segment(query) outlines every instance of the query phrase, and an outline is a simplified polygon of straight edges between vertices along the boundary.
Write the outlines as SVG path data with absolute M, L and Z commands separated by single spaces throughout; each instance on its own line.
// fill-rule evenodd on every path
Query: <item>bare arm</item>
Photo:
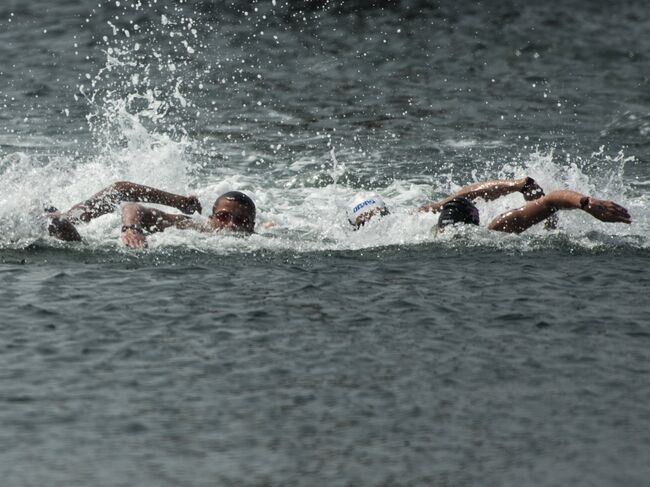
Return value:
M 439 212 L 445 204 L 457 197 L 464 197 L 473 200 L 480 197 L 488 201 L 516 192 L 521 192 L 527 201 L 538 198 L 544 194 L 542 190 L 532 178 L 526 177 L 521 179 L 511 180 L 497 180 L 477 183 L 465 186 L 454 194 L 441 200 L 421 206 L 418 211 L 425 212 Z
M 492 220 L 488 226 L 489 229 L 511 233 L 520 233 L 549 217 L 561 210 L 580 209 L 605 222 L 612 222 L 631 223 L 631 218 L 627 209 L 612 201 L 593 198 L 573 191 L 566 190 L 562 191 L 555 191 L 539 199 L 528 202 L 525 206 L 505 213 Z
M 128 247 L 137 248 L 141 248 L 146 247 L 145 229 L 148 233 L 152 233 L 163 231 L 171 226 L 182 229 L 191 229 L 199 231 L 208 231 L 209 229 L 204 225 L 194 222 L 189 216 L 176 214 L 171 214 L 135 203 L 128 203 L 122 210 L 122 240 Z
M 87 200 L 74 206 L 67 212 L 63 216 L 73 222 L 82 221 L 86 222 L 103 215 L 114 211 L 120 203 L 125 201 L 136 202 L 145 202 L 169 206 L 177 209 L 187 214 L 191 214 L 197 211 L 201 214 L 201 205 L 196 196 L 184 196 L 163 191 L 155 188 L 124 181 L 119 181 L 100 191 Z

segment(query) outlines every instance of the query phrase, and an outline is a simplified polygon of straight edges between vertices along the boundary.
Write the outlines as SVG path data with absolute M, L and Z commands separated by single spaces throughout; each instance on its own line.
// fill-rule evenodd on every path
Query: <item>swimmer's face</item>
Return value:
M 369 211 L 362 213 L 356 217 L 355 223 L 353 225 L 355 229 L 359 229 L 374 217 L 380 217 L 390 214 L 386 207 L 382 208 L 375 208 Z
M 216 230 L 226 230 L 238 232 L 253 233 L 255 221 L 255 211 L 249 207 L 227 197 L 221 197 L 214 204 L 212 213 L 209 217 L 210 225 Z

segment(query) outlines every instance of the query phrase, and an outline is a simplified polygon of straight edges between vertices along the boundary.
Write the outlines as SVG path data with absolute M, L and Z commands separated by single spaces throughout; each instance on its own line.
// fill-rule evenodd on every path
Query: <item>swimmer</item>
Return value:
M 631 218 L 627 209 L 612 201 L 599 199 L 568 190 L 554 191 L 546 195 L 540 186 L 530 177 L 513 180 L 499 180 L 476 183 L 462 188 L 454 194 L 439 201 L 423 205 L 417 209 L 421 212 L 440 213 L 437 226 L 439 230 L 449 225 L 460 223 L 478 225 L 480 220 L 478 210 L 472 201 L 478 198 L 490 201 L 515 192 L 520 192 L 527 203 L 521 207 L 498 216 L 488 224 L 488 229 L 510 233 L 520 233 L 541 222 L 546 220 L 546 228 L 556 228 L 556 212 L 563 210 L 580 209 L 605 222 L 631 223 Z M 347 218 L 354 228 L 358 229 L 374 216 L 388 214 L 388 210 L 382 200 L 376 194 L 366 200 L 381 201 L 381 211 L 377 206 L 370 203 L 364 205 L 356 200 L 351 203 Z
M 121 202 L 129 202 L 122 207 L 122 226 L 121 237 L 124 244 L 132 248 L 146 248 L 146 235 L 163 231 L 168 228 L 190 229 L 201 232 L 214 232 L 224 230 L 246 234 L 254 233 L 256 207 L 251 198 L 238 191 L 232 191 L 219 196 L 212 207 L 212 212 L 206 223 L 197 222 L 190 216 L 196 212 L 201 213 L 202 208 L 197 196 L 182 196 L 135 183 L 121 181 L 112 184 L 85 201 L 75 205 L 66 212 L 59 212 L 54 208 L 46 209 L 46 216 L 51 219 L 48 228 L 49 234 L 63 241 L 80 241 L 81 237 L 75 226 L 78 222 L 88 222 L 93 219 L 116 210 Z M 139 204 L 144 202 L 177 208 L 182 214 L 169 213 Z

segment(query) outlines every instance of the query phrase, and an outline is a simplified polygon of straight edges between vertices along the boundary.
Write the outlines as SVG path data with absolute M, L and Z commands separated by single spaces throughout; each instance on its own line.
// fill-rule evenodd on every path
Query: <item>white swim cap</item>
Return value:
M 351 224 L 357 226 L 357 219 L 360 215 L 373 212 L 375 210 L 379 210 L 379 213 L 384 214 L 388 213 L 386 205 L 382 198 L 376 194 L 372 194 L 368 195 L 357 195 L 349 204 L 347 212 L 348 219 Z

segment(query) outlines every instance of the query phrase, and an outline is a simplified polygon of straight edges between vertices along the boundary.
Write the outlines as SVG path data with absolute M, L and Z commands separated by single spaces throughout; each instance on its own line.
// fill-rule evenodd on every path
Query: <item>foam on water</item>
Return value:
M 300 251 L 346 250 L 437 242 L 443 245 L 459 245 L 459 240 L 434 232 L 437 216 L 413 211 L 421 204 L 460 188 L 462 183 L 431 185 L 411 182 L 408 178 L 393 181 L 389 186 L 372 188 L 382 195 L 391 211 L 390 216 L 370 221 L 361 231 L 353 231 L 347 221 L 346 204 L 353 196 L 364 189 L 335 184 L 318 187 L 284 187 L 281 181 L 267 181 L 263 174 L 234 173 L 222 178 L 219 174 L 197 179 L 188 170 L 191 166 L 186 150 L 188 142 L 176 142 L 165 136 L 143 132 L 143 127 L 138 125 L 125 148 L 75 161 L 64 156 L 39 157 L 22 153 L 11 154 L 1 159 L 2 177 L 8 189 L 0 197 L 0 246 L 20 248 L 40 239 L 59 245 L 46 235 L 41 210 L 48 203 L 64 209 L 117 180 L 130 180 L 184 194 L 198 194 L 204 208 L 209 209 L 216 196 L 231 189 L 242 189 L 251 195 L 258 205 L 258 234 L 246 239 L 225 234 L 209 235 L 186 231 L 170 230 L 149 237 L 150 252 L 183 246 L 213 252 L 251 251 L 263 249 Z M 575 162 L 564 166 L 553 161 L 553 155 L 534 152 L 521 164 L 506 164 L 489 177 L 496 178 L 529 175 L 533 177 L 548 191 L 565 188 L 616 200 L 630 208 L 634 222 L 631 226 L 602 223 L 579 211 L 561 213 L 559 229 L 547 233 L 541 225 L 520 236 L 505 235 L 482 228 L 464 230 L 466 244 L 526 250 L 539 247 L 540 241 L 554 247 L 557 234 L 566 236 L 578 247 L 592 248 L 619 242 L 646 248 L 648 243 L 647 195 L 636 194 L 627 187 L 618 168 L 596 176 L 588 176 Z M 88 246 L 95 248 L 114 247 L 119 240 L 120 217 L 116 212 L 78 227 Z M 514 194 L 492 202 L 477 201 L 483 225 L 501 213 L 522 204 L 521 195 Z M 272 222 L 273 226 L 264 229 L 264 222 Z

